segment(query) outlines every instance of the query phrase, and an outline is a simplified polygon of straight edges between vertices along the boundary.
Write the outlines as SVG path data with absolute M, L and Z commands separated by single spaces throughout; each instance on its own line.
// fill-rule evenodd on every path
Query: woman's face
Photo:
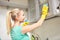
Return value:
M 25 11 L 21 10 L 18 15 L 18 20 L 21 22 L 23 22 L 25 18 L 24 13 L 24 12 Z

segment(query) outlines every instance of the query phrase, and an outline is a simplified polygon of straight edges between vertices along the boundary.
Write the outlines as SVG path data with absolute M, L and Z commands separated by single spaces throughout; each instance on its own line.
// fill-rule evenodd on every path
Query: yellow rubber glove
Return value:
M 48 13 L 48 5 L 46 4 L 44 4 L 42 8 L 42 14 L 41 18 L 44 19 L 45 19 Z
M 25 26 L 29 24 L 29 22 L 25 22 L 21 25 L 24 26 Z
M 29 22 L 26 18 L 25 20 L 21 25 L 21 26 L 25 26 L 29 24 Z

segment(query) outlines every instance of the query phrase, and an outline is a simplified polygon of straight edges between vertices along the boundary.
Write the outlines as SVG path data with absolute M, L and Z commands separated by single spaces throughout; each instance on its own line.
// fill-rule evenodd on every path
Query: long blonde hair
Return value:
M 17 9 L 14 9 L 10 11 L 7 12 L 6 20 L 7 28 L 7 34 L 9 34 L 11 30 L 12 26 L 11 18 L 14 22 L 16 15 L 17 17 L 18 13 L 20 10 L 16 8 Z

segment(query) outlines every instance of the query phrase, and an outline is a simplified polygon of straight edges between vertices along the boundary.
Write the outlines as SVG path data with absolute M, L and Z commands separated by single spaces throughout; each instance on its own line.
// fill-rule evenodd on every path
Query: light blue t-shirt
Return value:
M 22 28 L 22 26 L 16 26 L 12 28 L 10 33 L 11 37 L 12 40 L 30 40 L 28 35 L 26 34 L 28 33 L 24 34 L 21 32 Z

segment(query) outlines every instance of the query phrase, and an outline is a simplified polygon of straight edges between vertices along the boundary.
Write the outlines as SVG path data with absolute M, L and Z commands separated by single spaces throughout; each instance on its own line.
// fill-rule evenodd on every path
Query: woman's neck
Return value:
M 20 22 L 19 21 L 15 21 L 14 24 L 14 26 L 20 26 Z

